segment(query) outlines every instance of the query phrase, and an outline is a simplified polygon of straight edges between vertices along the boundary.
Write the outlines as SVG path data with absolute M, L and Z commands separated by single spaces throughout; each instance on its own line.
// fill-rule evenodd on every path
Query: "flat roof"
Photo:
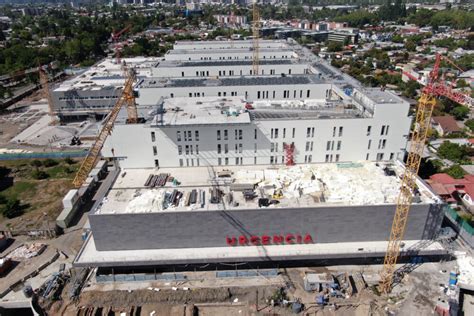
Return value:
M 219 262 L 257 261 L 276 260 L 299 260 L 312 258 L 319 259 L 369 257 L 383 257 L 386 252 L 388 241 L 333 243 L 297 244 L 289 245 L 270 245 L 260 246 L 189 248 L 169 249 L 152 249 L 105 251 L 97 251 L 92 233 L 79 252 L 74 261 L 74 266 L 141 266 L 162 264 L 183 264 Z M 427 243 L 421 248 L 419 240 L 404 240 L 405 247 L 401 250 L 401 254 L 417 251 L 418 255 L 441 254 L 447 254 L 446 250 L 437 242 Z
M 188 98 L 183 97 L 179 98 L 172 98 L 164 99 L 163 106 L 165 113 L 156 115 L 150 124 L 158 126 L 179 125 L 203 125 L 226 124 L 246 124 L 250 123 L 250 118 L 249 113 L 243 111 L 246 103 L 241 99 L 237 97 L 220 98 L 216 97 Z
M 179 61 L 169 60 L 163 61 L 155 66 L 159 68 L 172 67 L 197 67 L 220 66 L 227 66 L 250 65 L 253 63 L 251 59 L 243 60 L 237 60 L 214 60 L 192 61 Z M 298 60 L 292 59 L 259 59 L 259 65 L 282 65 L 301 64 L 305 64 Z
M 141 89 L 148 88 L 180 87 L 228 86 L 243 86 L 266 85 L 283 85 L 300 84 L 323 83 L 327 83 L 319 79 L 315 76 L 305 75 L 277 76 L 268 76 L 251 77 L 251 76 L 216 78 L 205 78 L 183 79 L 177 79 L 175 78 L 171 79 L 154 77 L 156 78 L 145 78 L 136 86 Z
M 222 166 L 212 168 L 211 172 L 205 167 L 162 168 L 158 171 L 153 169 L 124 169 L 124 177 L 118 177 L 99 207 L 93 212 L 97 214 L 118 214 L 160 212 L 168 212 L 209 211 L 225 209 L 258 209 L 258 198 L 266 198 L 277 200 L 278 204 L 273 204 L 267 207 L 274 208 L 313 207 L 328 206 L 373 205 L 392 205 L 396 203 L 400 185 L 399 177 L 403 171 L 401 164 L 388 164 L 362 161 L 351 163 L 327 163 L 298 165 L 289 167 L 280 165 Z M 180 181 L 180 186 L 174 186 L 171 182 L 167 182 L 164 187 L 145 187 L 145 183 L 150 175 L 156 175 L 164 173 Z M 426 185 L 419 184 L 420 203 L 435 203 L 438 199 Z M 205 199 L 202 204 L 198 202 L 185 206 L 185 197 L 194 190 L 199 194 L 204 191 Z M 216 184 L 223 193 L 221 203 L 213 204 L 209 202 L 210 192 Z M 183 196 L 178 204 L 168 206 L 165 200 L 174 190 L 178 190 Z M 246 200 L 242 192 L 235 188 L 241 186 L 254 188 L 254 199 Z M 387 165 L 397 175 L 386 175 L 384 169 Z M 222 178 L 217 176 L 222 171 L 228 171 L 232 176 Z M 273 194 L 280 190 L 281 196 L 277 198 Z M 232 201 L 228 200 L 232 194 Z M 234 148 L 229 148 L 232 153 Z
M 206 50 L 180 49 L 174 49 L 167 52 L 167 55 L 177 55 L 200 54 L 212 54 L 233 53 L 237 54 L 242 53 L 252 52 L 253 48 L 249 47 L 249 48 L 245 47 L 241 48 L 233 48 L 219 49 L 214 47 L 211 49 Z M 275 48 L 260 47 L 259 50 L 260 53 L 275 52 Z M 282 47 L 277 50 L 280 55 L 282 52 L 293 53 L 292 49 Z

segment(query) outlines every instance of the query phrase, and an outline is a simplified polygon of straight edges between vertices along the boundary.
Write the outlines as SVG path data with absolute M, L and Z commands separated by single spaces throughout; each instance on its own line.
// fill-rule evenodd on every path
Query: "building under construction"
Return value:
M 117 168 L 110 172 L 99 191 L 98 200 L 89 215 L 91 233 L 75 260 L 75 265 L 118 269 L 127 268 L 212 264 L 216 266 L 240 263 L 255 264 L 261 266 L 310 261 L 314 263 L 350 258 L 379 259 L 385 255 L 404 167 L 400 162 L 404 155 L 411 122 L 408 103 L 388 90 L 362 88 L 358 82 L 323 62 L 302 54 L 302 47 L 284 42 L 274 42 L 285 47 L 269 49 L 279 53 L 273 65 L 289 67 L 289 71 L 266 69 L 261 62 L 257 75 L 252 60 L 246 61 L 251 42 L 222 42 L 178 43 L 179 50 L 165 56 L 180 56 L 180 61 L 168 59 L 155 64 L 148 77 L 138 77 L 135 87 L 139 124 L 128 124 L 126 110 L 122 109 L 102 150 L 102 156 L 116 162 Z M 443 215 L 442 202 L 420 179 L 416 179 L 416 190 L 401 251 L 402 255 L 445 255 L 444 249 L 432 240 L 437 236 Z M 195 63 L 206 63 L 207 67 L 198 67 Z M 169 78 L 164 74 L 172 67 Z

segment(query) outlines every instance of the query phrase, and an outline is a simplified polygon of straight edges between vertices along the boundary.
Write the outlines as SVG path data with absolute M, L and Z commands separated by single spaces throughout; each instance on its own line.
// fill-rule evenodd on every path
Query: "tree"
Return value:
M 329 42 L 327 46 L 328 52 L 337 52 L 342 50 L 343 48 L 342 44 L 339 42 Z
M 42 166 L 42 162 L 39 160 L 36 159 L 30 162 L 30 164 L 34 167 L 38 168 Z
M 464 125 L 469 128 L 473 133 L 474 131 L 474 119 L 470 119 L 466 121 L 465 121 Z
M 462 88 L 469 87 L 469 84 L 463 79 L 459 79 L 457 82 L 457 88 Z
M 48 173 L 42 170 L 34 170 L 31 174 L 31 175 L 34 179 L 39 180 L 45 179 L 49 177 Z
M 19 216 L 23 213 L 23 208 L 22 208 L 19 200 L 17 199 L 8 199 L 6 203 L 2 208 L 2 215 L 5 217 L 10 219 Z
M 467 148 L 465 145 L 459 145 L 455 143 L 452 143 L 448 141 L 446 141 L 442 143 L 438 149 L 438 153 L 440 157 L 456 162 L 462 162 L 463 160 L 467 158 L 468 153 Z
M 452 110 L 451 114 L 454 116 L 456 120 L 461 120 L 467 117 L 470 111 L 469 108 L 459 105 L 461 106 L 457 106 Z
M 466 173 L 465 172 L 460 166 L 461 165 L 454 165 L 442 171 L 446 173 L 456 179 L 458 179 L 463 178 Z

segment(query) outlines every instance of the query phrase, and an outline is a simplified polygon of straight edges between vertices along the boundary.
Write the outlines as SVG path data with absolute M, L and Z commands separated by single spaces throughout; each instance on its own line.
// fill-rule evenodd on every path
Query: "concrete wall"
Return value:
M 152 77 L 216 77 L 221 77 L 244 76 L 252 75 L 252 64 L 250 63 L 247 65 L 233 65 L 201 66 L 179 67 L 165 66 L 152 68 Z M 304 64 L 259 64 L 259 74 L 266 75 L 274 74 L 279 76 L 282 74 L 303 74 L 307 73 L 308 65 Z
M 225 41 L 205 41 L 201 42 L 191 41 L 179 41 L 174 44 L 173 48 L 176 49 L 199 50 L 207 50 L 235 49 L 248 48 L 253 48 L 253 40 L 241 40 L 231 41 L 227 40 Z M 264 48 L 272 48 L 277 49 L 286 48 L 287 46 L 286 41 L 264 40 L 259 40 L 259 47 L 263 49 Z
M 323 100 L 327 99 L 328 92 L 333 88 L 333 84 L 317 83 L 310 83 L 308 84 L 276 85 L 278 86 L 266 85 L 240 86 L 210 86 L 174 87 L 138 87 L 138 98 L 136 99 L 137 105 L 156 105 L 158 101 L 161 97 L 165 98 L 176 97 L 196 97 L 197 95 L 207 97 L 218 97 L 239 96 L 248 101 L 253 101 L 261 99 L 272 100 L 295 100 L 316 99 Z M 289 91 L 289 97 L 285 97 L 284 91 Z
M 97 251 L 116 250 L 209 247 L 227 247 L 226 236 L 258 235 L 303 234 L 310 233 L 315 243 L 384 241 L 388 239 L 395 210 L 395 205 L 382 205 L 380 206 L 342 206 L 292 209 L 274 208 L 247 210 L 163 212 L 136 214 L 117 214 L 89 215 Z M 431 239 L 439 229 L 444 214 L 441 205 L 412 205 L 404 240 Z
M 153 127 L 148 124 L 122 125 L 117 124 L 105 144 L 102 154 L 106 157 L 112 157 L 112 148 L 114 148 L 115 156 L 120 158 L 121 168 L 153 168 L 157 159 L 159 167 L 175 167 L 219 165 L 219 158 L 223 166 L 227 156 L 229 165 L 236 165 L 236 158 L 242 158 L 242 165 L 267 164 L 283 164 L 284 149 L 283 143 L 295 143 L 295 163 L 316 163 L 327 162 L 369 160 L 369 161 L 402 159 L 407 139 L 411 119 L 408 115 L 408 103 L 378 104 L 373 118 L 323 119 L 296 120 L 290 119 L 253 121 L 248 124 L 228 125 L 218 124 Z M 182 135 L 190 130 L 193 136 L 192 141 L 177 140 L 178 131 Z M 242 130 L 242 140 L 235 140 L 235 130 Z M 193 152 L 186 155 L 184 146 L 193 146 Z M 235 152 L 235 144 L 242 144 L 242 152 Z M 278 129 L 278 138 L 272 137 L 272 130 Z M 222 152 L 218 155 L 217 144 L 221 144 Z M 314 129 L 314 134 L 307 135 L 308 128 Z M 217 130 L 221 130 L 221 140 L 217 139 Z M 224 130 L 228 131 L 228 139 L 224 140 Z M 178 146 L 182 146 L 182 154 L 178 155 Z M 155 142 L 151 138 L 151 132 L 155 132 Z M 199 134 L 199 141 L 194 137 L 197 130 Z M 339 127 L 343 128 L 341 137 L 339 135 Z M 229 152 L 223 152 L 227 143 Z M 157 148 L 155 156 L 153 150 L 153 145 Z M 272 144 L 277 150 L 271 151 Z M 308 141 L 310 149 L 306 150 Z M 255 129 L 258 133 L 255 140 Z M 199 153 L 195 150 L 198 145 Z M 384 126 L 384 134 L 381 133 Z
M 208 60 L 244 60 L 246 59 L 251 60 L 253 57 L 253 51 L 249 49 L 235 50 L 231 49 L 227 50 L 201 50 L 197 51 L 187 50 L 179 50 L 170 51 L 164 56 L 165 60 L 183 61 Z M 264 59 L 283 59 L 296 58 L 297 56 L 292 50 L 284 49 L 260 49 L 259 54 L 259 58 Z

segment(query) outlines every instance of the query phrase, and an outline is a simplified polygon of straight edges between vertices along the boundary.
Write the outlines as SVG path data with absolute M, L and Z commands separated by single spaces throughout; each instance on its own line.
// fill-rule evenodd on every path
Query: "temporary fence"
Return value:
M 53 159 L 68 158 L 78 158 L 85 157 L 89 151 L 83 150 L 81 151 L 75 151 L 53 152 L 43 152 L 21 153 L 8 153 L 0 154 L 0 160 L 9 160 L 30 159 L 44 159 L 49 158 Z
M 465 231 L 471 235 L 471 236 L 474 235 L 474 227 L 466 220 L 461 217 L 455 210 L 448 206 L 446 206 L 446 214 L 448 214 L 451 218 L 453 220 Z
M 279 274 L 277 269 L 266 269 L 264 270 L 235 270 L 217 271 L 216 273 L 216 277 L 219 278 L 224 278 L 253 277 L 261 276 L 268 277 L 275 277 Z
M 138 273 L 131 273 L 129 274 L 114 274 L 100 275 L 96 275 L 96 280 L 98 283 L 107 282 L 123 282 L 144 281 L 181 281 L 186 280 L 186 276 L 182 274 L 177 274 L 173 273 L 167 274 Z

